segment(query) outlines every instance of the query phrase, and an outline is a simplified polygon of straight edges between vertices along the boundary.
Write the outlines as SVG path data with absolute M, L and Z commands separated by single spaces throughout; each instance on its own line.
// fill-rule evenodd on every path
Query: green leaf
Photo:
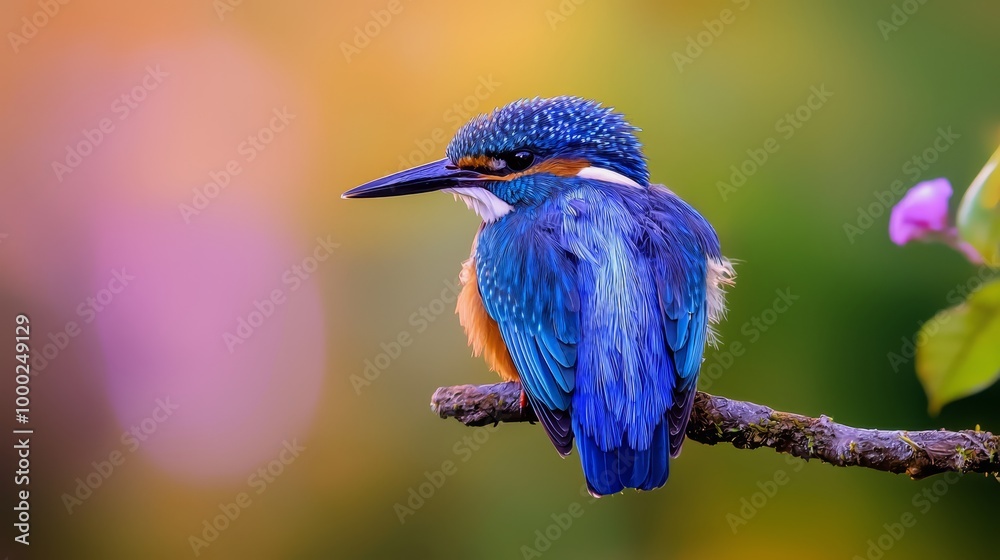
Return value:
M 1000 375 L 1000 281 L 994 280 L 971 294 L 964 303 L 940 312 L 923 326 L 917 336 L 916 370 L 929 401 L 929 412 L 935 416 L 945 404 L 976 393 L 990 386 Z
M 1000 148 L 998 148 L 970 186 L 963 197 L 957 213 L 957 225 L 962 238 L 971 245 L 983 256 L 986 263 L 995 266 L 1000 264 L 1000 173 L 996 170 L 1000 162 Z

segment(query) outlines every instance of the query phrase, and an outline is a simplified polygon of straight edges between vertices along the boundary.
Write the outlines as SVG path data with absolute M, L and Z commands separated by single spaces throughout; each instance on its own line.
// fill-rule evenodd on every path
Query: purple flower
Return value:
M 939 241 L 961 252 L 972 264 L 980 264 L 984 261 L 976 249 L 960 238 L 957 229 L 949 224 L 948 213 L 948 202 L 952 193 L 952 188 L 948 180 L 944 177 L 920 183 L 912 187 L 892 209 L 889 225 L 889 232 L 891 240 L 898 245 L 904 245 L 911 241 Z
M 948 202 L 952 194 L 952 188 L 948 180 L 943 177 L 933 180 L 922 182 L 911 188 L 892 209 L 889 225 L 889 234 L 892 241 L 898 245 L 904 245 L 911 241 L 924 239 L 928 237 L 940 237 L 935 234 L 946 234 L 951 229 L 948 223 Z

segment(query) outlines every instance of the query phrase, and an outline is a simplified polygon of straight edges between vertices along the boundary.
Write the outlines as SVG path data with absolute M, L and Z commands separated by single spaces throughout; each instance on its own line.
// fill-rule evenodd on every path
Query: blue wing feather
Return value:
M 559 248 L 558 238 L 544 228 L 546 217 L 535 216 L 529 220 L 503 220 L 483 229 L 477 245 L 476 265 L 481 295 L 487 312 L 496 321 L 520 376 L 523 388 L 551 440 L 561 454 L 568 454 L 572 445 L 572 433 L 569 426 L 571 394 L 575 385 L 576 346 L 579 334 L 579 302 L 574 283 L 575 265 L 570 254 Z
M 535 208 L 521 208 L 484 228 L 478 243 L 476 261 L 481 293 L 486 310 L 497 322 L 533 407 L 560 453 L 567 453 L 575 436 L 589 487 L 596 495 L 615 493 L 626 487 L 652 489 L 664 485 L 669 471 L 669 458 L 679 453 L 690 412 L 707 334 L 706 276 L 709 258 L 719 258 L 718 242 L 710 225 L 685 203 L 661 186 L 639 189 L 580 179 L 576 188 L 562 191 Z
M 650 188 L 649 237 L 649 259 L 655 263 L 657 284 L 668 345 L 672 353 L 678 379 L 673 391 L 669 413 L 671 456 L 677 456 L 681 449 L 696 389 L 697 375 L 702 361 L 708 330 L 707 280 L 708 259 L 722 260 L 717 236 L 709 224 L 687 204 L 664 188 L 654 185 Z
M 667 358 L 666 335 L 658 304 L 658 296 L 653 263 L 643 251 L 647 205 L 644 190 L 622 190 L 607 184 L 587 183 L 571 195 L 569 206 L 574 209 L 564 229 L 566 247 L 579 257 L 578 276 L 581 298 L 581 335 L 578 347 L 577 384 L 573 397 L 573 426 L 589 488 L 596 495 L 615 493 L 629 487 L 649 490 L 663 485 L 668 473 L 667 415 L 675 373 Z

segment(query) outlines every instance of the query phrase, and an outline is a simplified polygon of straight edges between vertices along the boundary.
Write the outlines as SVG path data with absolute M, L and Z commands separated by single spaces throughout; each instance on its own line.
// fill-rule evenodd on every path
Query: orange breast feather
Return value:
M 497 323 L 489 316 L 483 304 L 478 287 L 474 258 L 470 257 L 463 265 L 460 277 L 463 287 L 457 302 L 456 311 L 468 337 L 469 344 L 475 356 L 483 356 L 490 369 L 497 372 L 504 381 L 519 381 L 519 376 L 504 342 Z

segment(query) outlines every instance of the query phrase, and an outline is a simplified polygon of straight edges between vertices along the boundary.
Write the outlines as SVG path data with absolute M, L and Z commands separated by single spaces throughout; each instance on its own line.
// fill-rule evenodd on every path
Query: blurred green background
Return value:
M 588 500 L 576 456 L 560 461 L 537 425 L 475 431 L 434 417 L 427 405 L 437 386 L 495 381 L 480 360 L 471 358 L 447 292 L 468 252 L 479 219 L 449 197 L 433 195 L 378 201 L 343 201 L 340 192 L 401 167 L 440 158 L 452 133 L 467 117 L 522 97 L 575 94 L 613 105 L 639 127 L 653 176 L 697 207 L 717 228 L 726 254 L 740 262 L 719 350 L 708 352 L 704 390 L 868 428 L 1000 428 L 1000 387 L 949 405 L 933 419 L 909 361 L 894 368 L 889 360 L 976 270 L 943 245 L 893 246 L 888 239 L 886 194 L 894 184 L 948 176 L 960 195 L 1000 141 L 998 5 L 982 2 L 620 2 L 584 1 L 275 3 L 215 1 L 157 5 L 117 1 L 61 4 L 7 1 L 0 10 L 9 47 L 1 54 L 3 137 L 0 215 L 0 322 L 30 314 L 36 354 L 78 311 L 123 266 L 138 278 L 32 381 L 32 554 L 39 558 L 531 558 L 807 558 L 992 556 L 998 480 L 970 475 L 955 484 L 789 460 L 773 452 L 687 444 L 664 490 Z M 123 432 L 151 417 L 164 394 L 177 399 L 178 409 L 133 453 L 122 440 Z M 241 344 L 225 339 L 273 288 L 287 296 Z M 105 117 L 116 126 L 69 174 L 53 169 Z M 116 449 L 128 458 L 83 501 L 66 497 Z M 241 167 L 187 223 L 183 208 L 233 158 Z M 718 187 L 771 137 L 778 148 L 733 191 Z M 243 492 L 253 501 L 214 536 L 204 528 Z M 295 291 L 283 273 L 322 255 Z M 774 313 L 777 290 L 797 297 L 783 313 Z M 940 128 L 955 134 L 945 150 L 932 150 Z M 134 89 L 157 64 L 169 76 Z M 143 99 L 127 110 L 113 102 L 124 94 Z M 254 134 L 267 149 L 240 151 Z M 289 124 L 271 119 L 282 108 L 295 115 Z M 736 341 L 745 348 L 741 356 L 725 355 Z M 9 477 L 4 508 L 15 499 Z M 11 557 L 32 557 L 11 543 Z M 12 375 L 1 388 L 13 400 Z M 401 334 L 411 344 L 391 352 Z M 3 465 L 16 464 L 7 444 Z M 909 513 L 916 525 L 895 527 Z M 436 475 L 449 460 L 452 474 Z

